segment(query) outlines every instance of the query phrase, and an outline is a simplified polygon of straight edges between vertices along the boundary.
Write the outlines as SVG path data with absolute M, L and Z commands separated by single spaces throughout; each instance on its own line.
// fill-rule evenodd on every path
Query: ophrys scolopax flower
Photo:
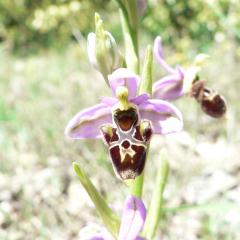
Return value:
M 144 168 L 146 156 L 146 150 L 152 134 L 167 134 L 177 132 L 181 130 L 183 125 L 182 115 L 178 109 L 173 105 L 166 101 L 158 99 L 151 99 L 148 94 L 144 93 L 140 95 L 136 95 L 140 81 L 139 76 L 134 74 L 126 68 L 120 68 L 113 72 L 108 78 L 109 84 L 112 90 L 114 97 L 103 97 L 101 103 L 80 112 L 68 123 L 65 131 L 66 135 L 74 139 L 89 138 L 98 138 L 102 136 L 108 147 L 114 169 L 117 175 L 123 180 L 132 179 L 141 174 Z

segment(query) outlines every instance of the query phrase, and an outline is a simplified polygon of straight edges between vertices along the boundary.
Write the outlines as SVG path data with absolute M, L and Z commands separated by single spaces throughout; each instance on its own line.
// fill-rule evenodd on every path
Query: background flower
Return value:
M 143 238 L 139 236 L 140 233 L 143 227 L 146 217 L 146 209 L 143 202 L 139 199 L 131 195 L 126 198 L 124 205 L 121 222 L 118 238 L 120 240 L 143 240 Z M 106 232 L 104 228 L 103 227 L 100 234 L 89 237 L 87 237 L 81 240 L 113 240 L 114 238 L 109 235 L 110 234 Z

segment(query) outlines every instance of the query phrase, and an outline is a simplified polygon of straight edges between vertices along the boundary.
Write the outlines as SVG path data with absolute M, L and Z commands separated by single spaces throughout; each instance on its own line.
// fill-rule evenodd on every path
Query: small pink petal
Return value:
M 158 61 L 163 67 L 166 71 L 172 74 L 175 74 L 176 72 L 176 70 L 169 65 L 165 60 L 163 54 L 162 44 L 161 37 L 159 36 L 155 39 L 154 44 L 153 51 L 155 56 Z
M 176 99 L 182 96 L 183 94 L 183 80 L 182 75 L 178 74 L 173 74 L 175 75 L 169 75 L 162 78 L 153 84 L 153 98 L 171 101 Z
M 125 86 L 128 88 L 129 94 L 129 99 L 131 99 L 135 97 L 137 93 L 137 89 L 139 81 L 139 77 L 140 76 L 136 75 L 126 68 L 120 68 L 116 70 L 110 75 L 108 75 L 108 78 L 110 86 L 114 95 L 118 86 Z
M 117 98 L 109 97 L 102 97 L 101 100 L 101 102 L 105 104 L 110 107 L 114 106 L 118 101 L 118 99 Z
M 145 93 L 143 94 L 142 94 L 132 99 L 131 98 L 131 102 L 135 104 L 135 105 L 139 105 L 148 100 L 149 99 L 149 95 Z

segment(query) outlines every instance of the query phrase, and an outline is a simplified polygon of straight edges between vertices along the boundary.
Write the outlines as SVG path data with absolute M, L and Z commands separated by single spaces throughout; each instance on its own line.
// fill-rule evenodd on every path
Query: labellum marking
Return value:
M 105 131 L 106 127 L 103 126 L 101 129 L 106 143 L 107 143 L 115 172 L 120 178 L 124 180 L 129 179 L 133 179 L 142 173 L 145 164 L 146 154 L 147 145 L 150 139 L 152 134 L 152 130 L 150 122 L 146 120 L 139 122 L 139 117 L 137 109 L 135 106 L 131 106 L 129 109 L 125 110 L 115 109 L 113 112 L 113 120 L 114 126 L 111 127 L 110 133 Z M 107 141 L 108 138 L 111 141 Z

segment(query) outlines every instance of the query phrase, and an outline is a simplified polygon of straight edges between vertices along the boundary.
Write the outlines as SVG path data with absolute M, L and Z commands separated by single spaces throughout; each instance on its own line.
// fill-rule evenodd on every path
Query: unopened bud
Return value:
M 107 81 L 107 76 L 112 73 L 114 69 L 118 68 L 120 64 L 120 54 L 117 48 L 117 45 L 115 40 L 113 36 L 109 32 L 105 31 L 103 27 L 103 23 L 99 15 L 97 13 L 95 16 L 95 24 L 96 28 L 95 33 L 90 33 L 88 36 L 87 48 L 89 60 L 93 67 L 96 69 L 102 74 L 106 81 Z

